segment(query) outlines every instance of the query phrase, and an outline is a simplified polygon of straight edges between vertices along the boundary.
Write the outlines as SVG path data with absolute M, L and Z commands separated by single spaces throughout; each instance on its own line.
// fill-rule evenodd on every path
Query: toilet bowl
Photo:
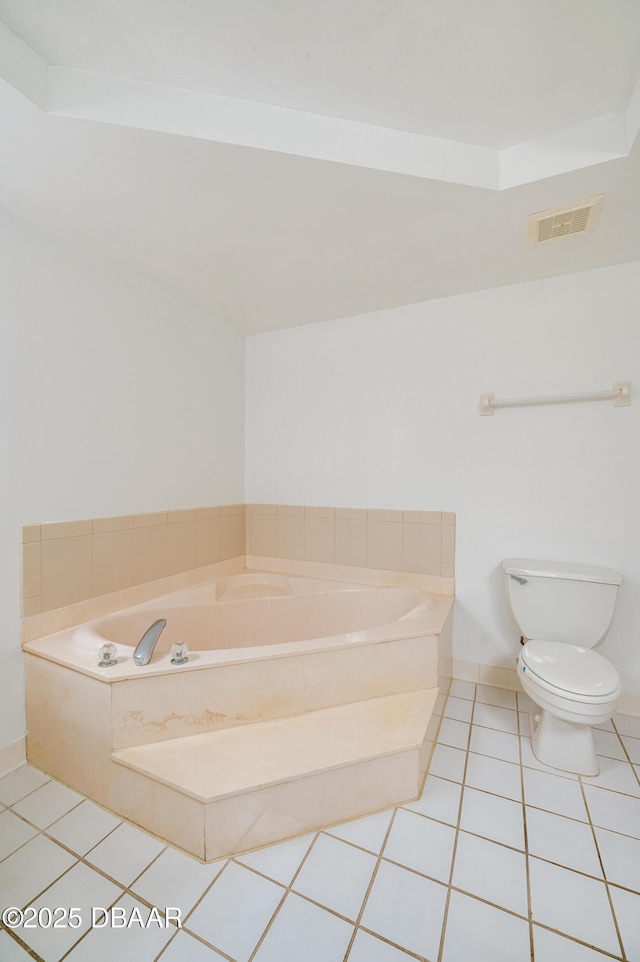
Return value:
M 532 749 L 536 759 L 551 767 L 587 776 L 596 776 L 599 772 L 593 739 L 592 727 L 607 722 L 615 711 L 622 689 L 621 681 L 617 671 L 605 658 L 588 648 L 539 640 L 531 640 L 524 645 L 518 658 L 518 673 L 522 687 L 537 707 L 530 714 Z
M 622 691 L 621 679 L 615 667 L 604 657 L 591 649 L 602 641 L 611 623 L 618 589 L 623 579 L 619 573 L 605 568 L 559 562 L 514 559 L 503 562 L 508 596 L 513 614 L 522 632 L 522 646 L 517 661 L 519 682 L 536 706 L 531 713 L 531 736 L 534 755 L 544 764 L 557 769 L 587 776 L 597 776 L 599 769 L 593 739 L 592 726 L 601 725 L 610 719 L 615 711 Z

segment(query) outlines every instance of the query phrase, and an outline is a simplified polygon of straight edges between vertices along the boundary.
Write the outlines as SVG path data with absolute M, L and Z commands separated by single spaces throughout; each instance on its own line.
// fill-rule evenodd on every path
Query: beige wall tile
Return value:
M 168 527 L 165 523 L 160 525 L 139 527 L 134 529 L 134 584 L 140 584 L 168 576 Z
M 36 597 L 41 595 L 42 588 L 41 571 L 41 542 L 31 542 L 23 545 L 22 550 L 22 598 L 24 599 Z
M 163 512 L 157 512 L 134 515 L 134 527 L 137 528 L 156 526 L 162 525 L 167 523 L 167 511 Z
M 41 525 L 41 536 L 43 540 L 63 539 L 87 535 L 91 535 L 93 530 L 93 523 L 91 519 L 88 520 L 54 523 Z
M 246 553 L 245 543 L 246 539 L 245 530 L 245 518 L 244 513 L 225 516 L 221 517 L 221 559 L 224 560 L 237 557 L 242 556 Z
M 326 518 L 333 519 L 336 511 L 333 507 L 323 506 L 305 506 L 305 516 L 313 518 Z
M 335 508 L 335 519 L 349 520 L 368 521 L 368 513 L 367 509 L 339 508 Z
M 368 521 L 368 544 L 367 561 L 368 567 L 390 570 L 402 570 L 403 523 L 384 521 Z
M 276 528 L 277 522 L 275 514 L 269 515 L 251 514 L 250 537 L 250 554 L 269 556 L 276 556 L 277 545 L 276 538 Z
M 455 560 L 455 526 L 449 525 L 442 525 L 442 538 L 441 561 L 448 564 L 454 564 Z
M 246 555 L 246 527 L 247 521 L 245 511 L 241 514 L 236 528 L 234 528 L 230 539 L 230 546 L 234 552 L 230 557 L 236 557 Z
M 22 617 L 27 618 L 42 613 L 42 600 L 40 596 L 34 598 L 24 599 L 22 603 Z
M 334 563 L 334 522 L 333 518 L 318 516 L 305 517 L 305 560 L 326 563 Z
M 180 509 L 167 512 L 167 520 L 169 524 L 193 521 L 196 521 L 196 509 Z
M 481 684 L 503 688 L 509 688 L 509 671 L 503 668 L 491 665 L 478 664 L 478 682 Z
M 134 531 L 132 527 L 124 530 L 117 530 L 95 533 L 93 537 L 93 595 L 96 596 L 113 592 L 124 588 L 131 587 L 134 583 Z
M 305 558 L 305 521 L 303 517 L 284 515 L 278 515 L 277 520 L 276 543 L 277 557 L 302 560 Z
M 517 670 L 505 669 L 507 676 L 507 686 L 509 690 L 520 691 L 522 690 Z
M 441 526 L 434 524 L 424 524 L 404 523 L 403 570 L 418 573 L 440 575 L 441 553 Z
M 403 522 L 403 511 L 392 509 L 368 509 L 368 521 L 387 522 Z
M 453 659 L 452 664 L 452 678 L 473 682 L 478 682 L 479 672 L 479 664 L 465 660 Z
M 350 520 L 336 517 L 335 526 L 335 564 L 351 565 L 363 567 L 367 567 L 367 520 Z
M 168 573 L 173 574 L 191 569 L 196 566 L 196 520 L 169 523 L 167 532 L 168 544 Z
M 521 690 L 518 674 L 515 670 L 498 666 L 454 659 L 452 663 L 452 677 L 456 679 L 479 683 L 512 690 Z
M 196 520 L 204 519 L 219 518 L 221 513 L 220 506 L 214 506 L 210 507 L 200 507 L 196 509 Z
M 403 518 L 405 522 L 414 523 L 441 524 L 441 514 L 443 513 L 437 511 L 403 511 Z
M 196 523 L 196 567 L 217 563 L 221 560 L 221 517 L 216 517 L 197 518 Z
M 92 535 L 73 537 L 42 541 L 42 608 L 46 611 L 76 603 L 92 597 Z
M 407 571 L 453 577 L 455 526 L 455 513 L 264 504 L 234 504 L 79 521 L 23 526 L 23 597 L 34 602 L 27 608 L 35 614 L 41 597 L 43 612 L 190 569 L 250 553 L 264 556 Z M 440 517 L 443 523 L 440 546 L 441 556 L 437 569 L 432 537 Z M 47 565 L 45 580 L 38 582 L 38 573 Z M 408 522 L 403 539 L 401 518 Z M 52 544 L 45 554 L 43 545 Z M 82 542 L 74 546 L 65 541 Z
M 93 533 L 105 533 L 134 528 L 134 516 L 130 515 L 128 516 L 121 516 L 97 519 L 93 519 Z

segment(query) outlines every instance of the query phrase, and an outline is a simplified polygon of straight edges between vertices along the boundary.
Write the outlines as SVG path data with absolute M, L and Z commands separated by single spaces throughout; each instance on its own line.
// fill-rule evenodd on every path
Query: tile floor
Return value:
M 598 962 L 609 958 L 640 962 L 640 719 L 622 715 L 595 733 L 602 772 L 597 779 L 575 777 L 544 768 L 530 752 L 526 695 L 455 680 L 438 699 L 438 739 L 422 798 L 414 803 L 230 860 L 203 865 L 117 818 L 28 765 L 0 780 L 0 907 L 78 907 L 81 927 L 0 930 L 0 962 L 21 962 L 28 959 L 79 962 L 217 962 L 404 962 L 411 958 L 441 962 Z M 115 906 L 146 919 L 153 908 L 177 907 L 183 914 L 184 927 L 90 927 L 90 906 Z

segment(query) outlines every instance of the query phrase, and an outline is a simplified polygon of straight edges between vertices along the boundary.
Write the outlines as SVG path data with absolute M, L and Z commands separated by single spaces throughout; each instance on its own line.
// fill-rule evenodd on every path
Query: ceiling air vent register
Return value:
M 539 212 L 529 216 L 529 238 L 531 242 L 536 244 L 571 235 L 585 233 L 594 229 L 604 196 L 600 194 L 573 203 Z

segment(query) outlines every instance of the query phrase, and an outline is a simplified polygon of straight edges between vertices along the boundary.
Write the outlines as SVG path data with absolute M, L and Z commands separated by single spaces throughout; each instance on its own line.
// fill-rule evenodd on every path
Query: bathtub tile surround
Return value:
M 93 593 L 91 521 L 88 521 L 89 533 L 84 532 L 80 534 L 75 531 L 67 536 L 55 537 L 47 524 L 42 526 L 43 539 L 41 543 L 42 593 L 41 597 L 43 610 L 62 607 L 90 598 Z M 54 529 L 62 529 L 63 525 L 53 525 Z
M 206 866 L 122 821 L 81 796 L 68 799 L 44 828 L 37 813 L 47 809 L 46 799 L 59 793 L 56 781 L 27 765 L 0 780 L 0 891 L 6 904 L 47 906 L 78 903 L 71 897 L 82 884 L 87 904 L 139 905 L 144 918 L 153 908 L 182 907 L 183 928 L 170 927 L 159 941 L 124 931 L 115 950 L 109 930 L 66 930 L 63 950 L 56 951 L 50 930 L 20 929 L 0 932 L 0 957 L 10 959 L 34 958 L 37 962 L 62 955 L 70 962 L 133 954 L 141 962 L 218 959 L 241 962 L 317 957 L 330 962 L 398 962 L 412 958 L 456 962 L 473 958 L 504 962 L 623 962 L 640 959 L 640 883 L 636 855 L 640 845 L 640 782 L 629 758 L 640 757 L 640 729 L 635 718 L 617 714 L 604 731 L 602 769 L 612 760 L 625 766 L 631 779 L 622 791 L 558 773 L 549 776 L 529 752 L 527 696 L 465 682 L 440 680 L 442 692 L 434 717 L 439 732 L 435 759 L 419 801 L 230 859 L 222 858 Z M 518 752 L 513 762 L 471 749 L 474 745 L 491 746 L 491 740 L 474 737 L 479 730 L 513 733 L 513 721 Z M 467 742 L 459 748 L 449 746 L 447 719 L 469 723 Z M 539 794 L 537 777 L 554 779 L 553 789 Z M 583 803 L 569 812 L 563 807 L 569 792 Z M 502 875 L 487 873 L 487 863 L 502 866 Z M 445 769 L 439 752 L 455 756 Z M 189 814 L 176 810 L 175 817 L 188 822 Z
M 134 584 L 134 536 L 133 523 L 125 528 L 114 528 L 110 530 L 94 528 L 93 539 L 93 595 L 104 595 Z M 130 519 L 103 519 L 107 522 L 121 523 Z
M 222 561 L 245 555 L 245 506 L 238 504 L 37 525 L 27 525 L 22 527 L 22 611 L 25 618 Z
M 44 524 L 30 524 L 22 527 L 22 613 L 25 618 L 244 555 L 426 574 L 454 579 L 455 514 L 449 512 L 378 509 L 353 509 L 296 505 L 237 504 Z
M 427 511 L 407 511 L 392 509 L 359 509 L 263 504 L 249 504 L 247 508 L 247 555 L 260 556 L 416 573 L 453 578 L 455 555 L 455 514 L 451 512 Z
M 220 510 L 220 544 L 221 560 L 233 558 L 244 554 L 246 547 L 246 509 L 244 504 L 237 505 L 221 505 Z
M 315 830 L 321 826 L 418 796 L 433 745 L 432 713 L 437 673 L 450 674 L 455 516 L 447 512 L 274 505 L 223 505 L 23 527 L 23 644 L 27 652 L 28 758 L 74 789 L 201 858 L 210 859 Z M 397 614 L 380 616 L 369 639 L 369 625 L 321 630 L 295 638 L 319 638 L 313 650 L 258 655 L 247 659 L 231 646 L 220 664 L 209 663 L 205 644 L 194 645 L 188 665 L 176 671 L 163 647 L 188 638 L 172 637 L 179 620 L 164 610 L 153 616 L 150 600 L 185 589 L 181 612 L 214 610 L 218 580 L 253 579 L 257 570 L 269 588 L 282 574 L 286 583 L 325 584 L 324 590 L 354 602 L 363 594 L 359 610 L 372 612 L 367 596 L 386 586 L 386 599 L 426 592 L 427 609 L 395 630 Z M 232 746 L 239 737 L 240 754 L 275 760 L 279 746 L 290 741 L 289 762 L 280 780 L 273 773 L 246 785 L 227 781 L 197 786 L 193 781 L 192 768 L 231 772 Z M 95 652 L 110 622 L 85 625 L 115 613 L 138 619 L 124 638 L 112 638 L 120 648 L 119 664 L 114 669 L 98 669 Z M 146 669 L 131 668 L 132 646 L 153 619 L 168 615 L 168 624 L 154 660 Z M 337 718 L 345 731 L 332 739 L 330 756 L 319 754 L 320 732 Z M 368 719 L 355 718 L 371 736 L 370 743 L 353 742 L 345 708 Z M 408 697 L 419 697 L 416 726 L 406 728 Z M 303 725 L 315 712 L 319 717 L 319 732 L 307 732 Z M 251 746 L 264 733 L 273 748 Z M 282 647 L 286 637 L 257 641 Z M 339 750 L 350 744 L 353 753 L 344 759 Z M 214 592 L 198 602 L 197 590 Z M 231 624 L 222 630 L 225 638 L 233 636 Z M 262 633 L 270 619 L 260 616 Z M 397 739 L 387 745 L 385 730 Z M 60 749 L 73 743 L 74 753 Z

